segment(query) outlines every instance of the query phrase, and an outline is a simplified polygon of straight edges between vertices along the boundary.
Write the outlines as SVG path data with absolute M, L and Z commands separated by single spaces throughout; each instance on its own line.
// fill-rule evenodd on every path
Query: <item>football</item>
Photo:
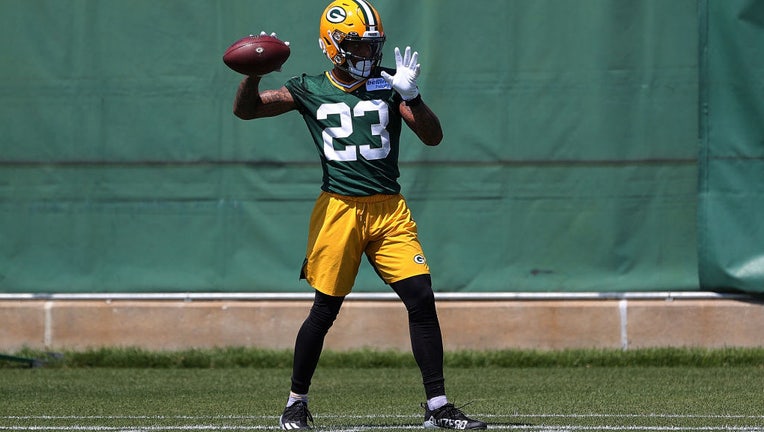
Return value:
M 270 35 L 261 34 L 259 35 L 250 35 L 238 40 L 228 47 L 223 56 L 223 61 L 228 67 L 237 72 L 246 75 L 263 75 L 280 69 L 290 55 L 290 49 L 288 44 L 275 37 Z

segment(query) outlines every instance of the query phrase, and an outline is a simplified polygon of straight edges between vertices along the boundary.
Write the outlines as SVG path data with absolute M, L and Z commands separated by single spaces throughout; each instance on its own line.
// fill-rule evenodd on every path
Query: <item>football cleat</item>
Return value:
M 285 409 L 279 420 L 281 429 L 286 431 L 303 430 L 310 430 L 311 428 L 307 421 L 313 422 L 313 418 L 309 411 L 306 403 L 302 401 L 298 401 Z
M 463 430 L 486 430 L 488 425 L 484 422 L 468 418 L 461 410 L 450 403 L 434 410 L 430 410 L 425 402 L 421 406 L 425 409 L 424 424 L 424 428 L 439 428 Z

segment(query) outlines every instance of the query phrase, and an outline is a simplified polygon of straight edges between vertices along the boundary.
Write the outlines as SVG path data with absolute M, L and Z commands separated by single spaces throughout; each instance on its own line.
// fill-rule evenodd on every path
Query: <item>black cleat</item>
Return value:
M 464 430 L 486 430 L 488 425 L 484 422 L 468 418 L 460 409 L 449 403 L 437 409 L 431 411 L 425 402 L 421 406 L 425 409 L 424 424 L 424 428 L 440 428 Z
M 306 403 L 302 401 L 298 401 L 285 409 L 279 420 L 281 429 L 286 431 L 303 430 L 310 430 L 311 428 L 307 421 L 313 422 L 313 418 L 309 411 Z

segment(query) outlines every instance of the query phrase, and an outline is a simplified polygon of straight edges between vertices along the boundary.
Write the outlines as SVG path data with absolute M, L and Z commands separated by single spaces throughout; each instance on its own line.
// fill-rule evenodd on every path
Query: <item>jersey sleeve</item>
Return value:
M 306 95 L 305 74 L 294 77 L 288 80 L 284 85 L 291 94 L 296 104 L 298 111 L 302 114 L 304 114 L 305 108 L 304 100 Z

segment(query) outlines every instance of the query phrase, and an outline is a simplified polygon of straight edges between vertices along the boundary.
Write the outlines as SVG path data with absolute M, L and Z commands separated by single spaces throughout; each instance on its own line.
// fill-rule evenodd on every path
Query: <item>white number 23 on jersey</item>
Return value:
M 328 127 L 323 130 L 323 150 L 327 160 L 338 161 L 356 161 L 359 153 L 365 160 L 375 160 L 385 158 L 391 152 L 389 134 L 386 128 L 389 121 L 387 104 L 380 100 L 360 100 L 352 110 L 347 104 L 342 102 L 338 103 L 324 104 L 319 107 L 316 114 L 317 120 L 325 120 L 331 115 L 339 115 L 340 126 Z M 349 145 L 342 149 L 335 149 L 334 140 L 348 138 L 353 132 L 353 119 L 363 117 L 368 112 L 378 112 L 379 123 L 371 124 L 371 135 L 379 137 L 381 145 L 373 146 L 371 144 Z

